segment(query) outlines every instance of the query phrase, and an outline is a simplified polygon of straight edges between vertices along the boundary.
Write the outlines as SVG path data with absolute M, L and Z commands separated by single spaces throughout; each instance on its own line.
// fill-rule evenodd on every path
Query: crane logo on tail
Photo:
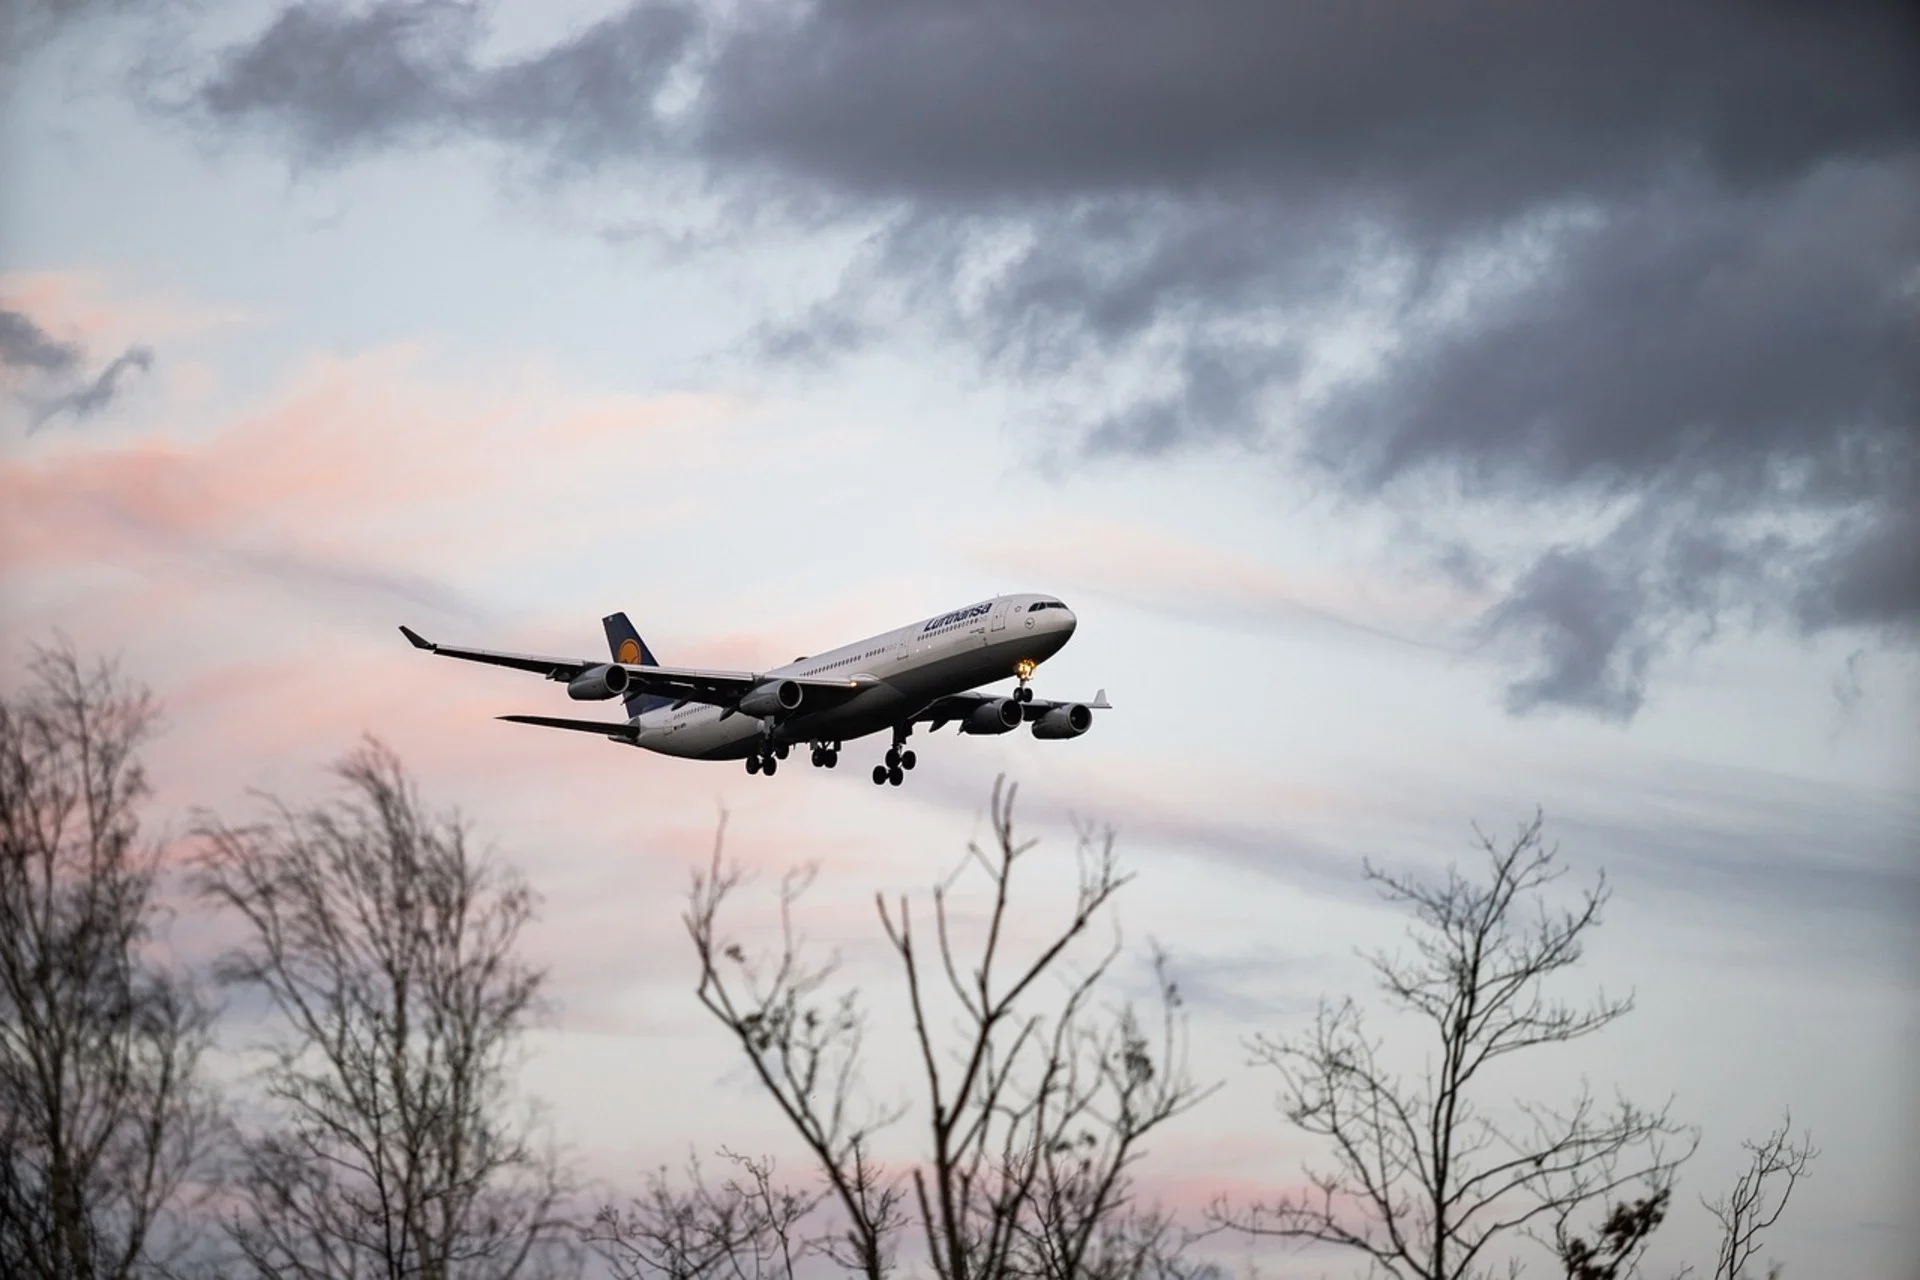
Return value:
M 616 657 L 617 662 L 626 665 L 639 664 L 641 657 L 639 642 L 633 638 L 627 638 L 620 643 Z

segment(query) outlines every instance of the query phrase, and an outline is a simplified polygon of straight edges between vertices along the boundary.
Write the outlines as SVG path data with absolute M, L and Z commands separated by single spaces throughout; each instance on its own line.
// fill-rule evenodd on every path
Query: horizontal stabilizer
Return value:
M 598 734 L 605 737 L 631 742 L 637 739 L 639 732 L 638 727 L 629 723 L 581 720 L 546 716 L 513 714 L 496 717 L 503 721 Z

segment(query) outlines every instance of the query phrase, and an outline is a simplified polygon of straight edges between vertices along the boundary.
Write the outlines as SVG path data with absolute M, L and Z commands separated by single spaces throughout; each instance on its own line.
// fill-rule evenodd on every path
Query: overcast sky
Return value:
M 245 817 L 250 787 L 306 798 L 363 730 L 399 748 L 432 798 L 459 807 L 547 898 L 531 950 L 553 970 L 558 1010 L 527 1075 L 586 1169 L 627 1185 L 693 1146 L 778 1147 L 780 1134 L 693 1003 L 678 897 L 725 807 L 731 848 L 757 868 L 823 863 L 815 927 L 890 1017 L 869 895 L 925 888 L 977 833 L 998 771 L 1065 866 L 1075 815 L 1111 823 L 1138 881 L 1120 897 L 1128 939 L 1162 941 L 1193 1000 L 1197 1066 L 1225 1089 L 1156 1146 L 1148 1181 L 1174 1203 L 1288 1186 L 1311 1151 L 1269 1107 L 1276 1084 L 1245 1066 L 1247 1034 L 1297 1029 L 1317 996 L 1365 989 L 1352 949 L 1398 936 L 1359 880 L 1360 859 L 1436 870 L 1541 807 L 1577 879 L 1606 871 L 1616 895 L 1579 981 L 1638 993 L 1639 1009 L 1602 1039 L 1539 1063 L 1513 1090 L 1552 1101 L 1580 1076 L 1673 1105 L 1703 1136 L 1653 1261 L 1703 1263 L 1711 1226 L 1692 1193 L 1716 1193 L 1787 1106 L 1824 1152 L 1771 1245 L 1793 1273 L 1904 1278 L 1918 1255 L 1920 975 L 1920 40 L 1910 6 L 1867 3 L 1448 3 L 1082 0 L 265 4 L 0 3 L 0 581 L 7 665 L 59 629 L 153 685 L 169 714 L 152 762 L 174 828 L 200 803 Z M 864 743 L 835 774 L 790 768 L 771 780 L 492 721 L 500 712 L 568 712 L 550 684 L 420 659 L 394 628 L 490 647 L 596 654 L 602 613 L 627 609 L 663 662 L 759 668 L 1011 589 L 1058 592 L 1081 628 L 1037 680 L 1042 695 L 1113 699 L 1084 740 L 929 738 L 906 788 L 872 788 Z M 1345 1273 L 1312 1254 L 1263 1264 L 1268 1275 Z M 186 919 L 175 941 L 198 955 L 218 928 Z

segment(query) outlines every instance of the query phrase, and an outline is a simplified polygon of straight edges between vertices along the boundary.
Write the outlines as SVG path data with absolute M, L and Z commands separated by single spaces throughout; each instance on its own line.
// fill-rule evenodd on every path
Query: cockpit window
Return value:
M 1064 609 L 1068 607 L 1062 602 L 1056 601 L 1042 601 L 1031 603 L 1027 612 L 1033 612 L 1048 609 Z

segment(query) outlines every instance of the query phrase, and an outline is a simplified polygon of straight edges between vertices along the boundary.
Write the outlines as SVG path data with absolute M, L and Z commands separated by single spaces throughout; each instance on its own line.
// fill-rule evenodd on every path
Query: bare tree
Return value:
M 939 1280 L 1123 1280 L 1180 1273 L 1179 1237 L 1168 1217 L 1133 1205 L 1131 1173 L 1148 1135 L 1204 1096 L 1187 1075 L 1177 988 L 1157 963 L 1158 1021 L 1149 1028 L 1130 1008 L 1101 1011 L 1094 1004 L 1120 943 L 1082 962 L 1078 946 L 1125 883 L 1113 856 L 1111 835 L 1081 834 L 1077 892 L 1065 921 L 1023 956 L 1014 956 L 1014 875 L 1035 842 L 1015 840 L 1014 789 L 995 785 L 990 846 L 969 845 L 967 860 L 933 892 L 931 947 L 916 930 L 911 905 L 877 900 L 882 926 L 903 973 L 927 1105 L 927 1149 L 908 1174 L 882 1169 L 872 1154 L 873 1133 L 903 1114 L 862 1104 L 861 1051 L 866 1022 L 853 993 L 827 995 L 833 964 L 807 961 L 792 912 L 811 875 L 788 876 L 782 891 L 778 954 L 757 958 L 721 932 L 719 910 L 740 884 L 740 874 L 723 864 L 718 840 L 710 870 L 696 879 L 686 923 L 701 964 L 699 1000 L 735 1036 L 750 1067 L 815 1160 L 844 1223 L 819 1246 L 846 1270 L 876 1280 L 890 1271 L 911 1203 L 929 1261 Z M 951 890 L 968 869 L 985 875 L 989 896 L 977 949 L 963 954 Z
M 769 1275 L 791 1277 L 810 1247 L 802 1224 L 822 1200 L 819 1193 L 799 1193 L 776 1184 L 772 1162 L 726 1152 L 735 1173 L 715 1189 L 707 1184 L 696 1161 L 690 1162 L 686 1190 L 677 1189 L 663 1168 L 650 1179 L 645 1195 L 624 1208 L 602 1207 L 586 1235 L 587 1242 L 599 1248 L 620 1280 L 756 1280 Z
M 1675 1169 L 1693 1150 L 1694 1136 L 1671 1121 L 1667 1109 L 1645 1110 L 1623 1099 L 1603 1108 L 1586 1089 L 1564 1109 L 1518 1102 L 1519 1123 L 1497 1120 L 1483 1100 L 1486 1068 L 1516 1053 L 1590 1037 L 1630 1011 L 1632 1000 L 1601 997 L 1573 1006 L 1546 994 L 1545 982 L 1575 964 L 1608 896 L 1604 877 L 1569 910 L 1549 910 L 1539 892 L 1561 875 L 1538 814 L 1503 846 L 1476 831 L 1490 878 L 1476 882 L 1454 870 L 1438 885 L 1365 867 L 1387 901 L 1410 908 L 1416 920 L 1413 958 L 1377 953 L 1367 957 L 1390 1006 L 1423 1020 L 1429 1032 L 1427 1065 L 1420 1077 L 1408 1083 L 1385 1062 L 1382 1042 L 1369 1037 L 1355 1003 L 1323 1004 L 1312 1032 L 1296 1039 L 1256 1038 L 1255 1059 L 1278 1070 L 1284 1082 L 1283 1105 L 1290 1122 L 1330 1143 L 1333 1168 L 1307 1171 L 1310 1189 L 1243 1210 L 1217 1204 L 1216 1220 L 1246 1232 L 1336 1244 L 1358 1251 L 1383 1275 L 1453 1280 L 1487 1273 L 1490 1249 L 1551 1224 L 1556 1240 L 1572 1239 L 1576 1214 L 1605 1209 L 1618 1191 L 1637 1184 L 1664 1209 Z
M 1761 1141 L 1742 1143 L 1751 1156 L 1748 1168 L 1738 1177 L 1730 1193 L 1714 1201 L 1702 1201 L 1721 1226 L 1722 1236 L 1715 1262 L 1714 1280 L 1742 1280 L 1747 1266 L 1759 1249 L 1760 1233 L 1777 1223 L 1795 1186 L 1818 1153 L 1807 1134 L 1797 1143 L 1790 1141 L 1791 1113 Z M 1770 1277 L 1780 1274 L 1777 1264 L 1769 1268 Z
M 1635 1268 L 1653 1232 L 1664 1222 L 1671 1200 L 1671 1187 L 1662 1185 L 1650 1195 L 1616 1203 L 1589 1240 L 1568 1229 L 1565 1219 L 1555 1223 L 1555 1250 L 1569 1280 L 1625 1280 L 1635 1274 Z
M 209 821 L 199 888 L 246 923 L 249 937 L 219 963 L 222 980 L 264 992 L 285 1027 L 262 1073 L 271 1128 L 244 1139 L 243 1203 L 230 1221 L 230 1235 L 248 1265 L 260 1275 L 314 1277 L 514 1277 L 558 1270 L 570 1257 L 556 1210 L 562 1186 L 553 1158 L 536 1151 L 509 1094 L 511 1054 L 535 1009 L 541 975 L 515 958 L 515 941 L 535 909 L 534 895 L 516 876 L 471 854 L 462 821 L 428 814 L 395 755 L 371 741 L 335 767 L 349 790 L 339 801 L 298 813 L 276 802 L 272 820 L 246 829 Z
M 149 791 L 138 753 L 156 723 L 154 703 L 106 662 L 87 669 L 64 641 L 57 649 L 36 649 L 25 690 L 0 700 L 0 1274 L 49 1280 L 104 1280 L 155 1273 L 188 1242 L 174 1215 L 214 1135 L 214 1112 L 196 1073 L 210 1017 L 187 979 L 153 962 L 147 949 L 161 910 L 156 898 L 161 850 L 140 838 L 139 808 Z

